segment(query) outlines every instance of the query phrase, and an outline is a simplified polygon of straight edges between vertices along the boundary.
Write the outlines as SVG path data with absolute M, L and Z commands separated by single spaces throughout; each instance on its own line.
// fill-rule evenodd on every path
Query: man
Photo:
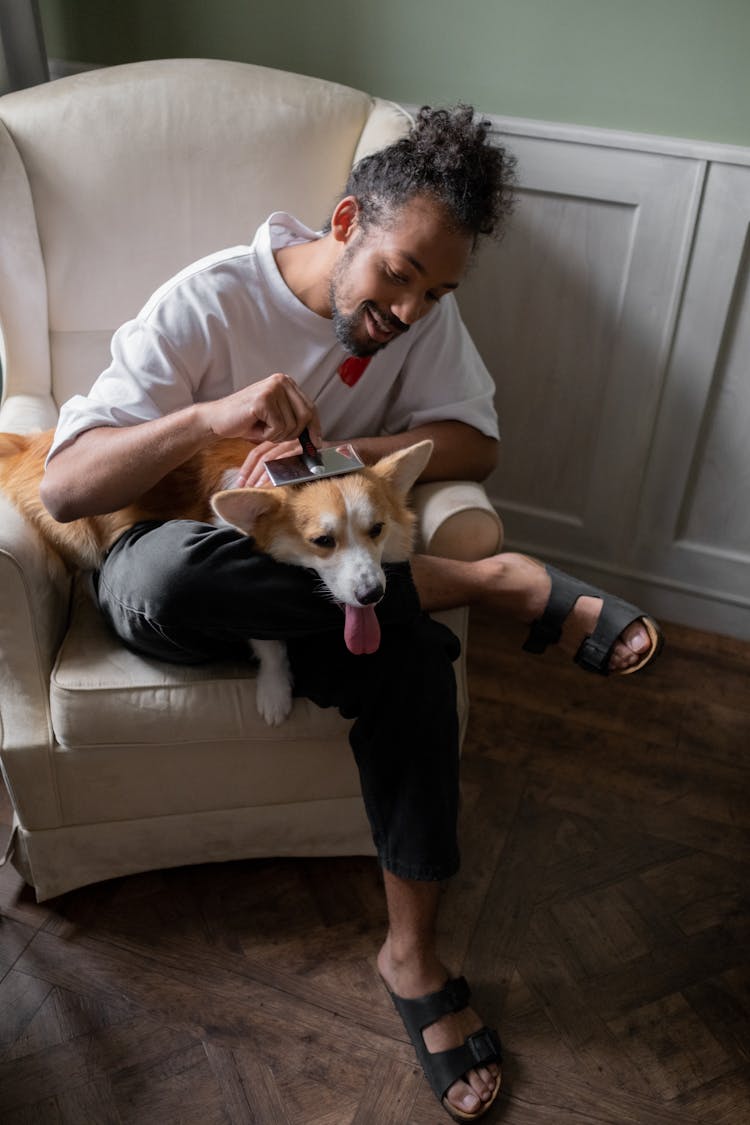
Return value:
M 484 479 L 495 465 L 497 441 L 492 382 L 461 321 L 453 298 L 479 237 L 493 232 L 510 206 L 512 161 L 488 140 L 488 125 L 463 106 L 454 111 L 423 110 L 409 136 L 358 163 L 322 234 L 307 230 L 289 215 L 273 214 L 251 245 L 214 254 L 169 280 L 113 339 L 112 362 L 88 394 L 64 405 L 42 488 L 44 503 L 61 521 L 116 509 L 137 497 L 198 449 L 226 436 L 254 442 L 241 472 L 242 484 L 266 484 L 263 457 L 299 452 L 298 433 L 308 425 L 317 444 L 350 440 L 365 462 L 429 436 L 434 452 L 422 479 Z M 381 650 L 369 657 L 352 656 L 342 643 L 341 611 L 319 596 L 307 571 L 274 563 L 232 529 L 173 521 L 140 524 L 118 540 L 95 578 L 101 610 L 126 644 L 153 657 L 190 662 L 244 650 L 249 637 L 285 639 L 298 693 L 354 719 L 351 740 L 384 877 L 390 925 L 377 965 L 417 1048 L 425 1073 L 448 1112 L 463 1121 L 483 1115 L 499 1089 L 499 1043 L 468 1005 L 468 992 L 440 963 L 434 939 L 440 882 L 457 871 L 458 754 L 453 671 L 458 642 L 424 612 L 466 604 L 493 605 L 530 624 L 532 652 L 556 641 L 606 673 L 636 670 L 657 654 L 657 627 L 639 611 L 523 556 L 506 553 L 474 563 L 417 556 L 411 566 L 392 567 L 385 597 L 377 610 L 384 629 Z

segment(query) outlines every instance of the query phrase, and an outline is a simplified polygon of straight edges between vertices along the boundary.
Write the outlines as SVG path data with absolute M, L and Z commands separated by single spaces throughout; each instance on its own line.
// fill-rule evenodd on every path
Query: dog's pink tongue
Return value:
M 346 604 L 345 609 L 345 626 L 344 635 L 347 648 L 356 655 L 373 653 L 378 649 L 380 642 L 380 627 L 373 605 L 357 607 Z

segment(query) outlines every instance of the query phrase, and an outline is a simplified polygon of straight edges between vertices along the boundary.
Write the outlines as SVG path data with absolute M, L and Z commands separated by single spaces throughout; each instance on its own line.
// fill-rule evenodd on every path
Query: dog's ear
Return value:
M 406 448 L 390 454 L 380 460 L 372 467 L 372 471 L 391 485 L 400 495 L 405 496 L 418 478 L 429 461 L 434 445 L 432 439 L 427 439 Z
M 284 501 L 275 488 L 240 488 L 221 491 L 213 495 L 210 501 L 212 509 L 223 520 L 248 535 L 252 535 L 258 519 L 263 515 L 277 511 Z

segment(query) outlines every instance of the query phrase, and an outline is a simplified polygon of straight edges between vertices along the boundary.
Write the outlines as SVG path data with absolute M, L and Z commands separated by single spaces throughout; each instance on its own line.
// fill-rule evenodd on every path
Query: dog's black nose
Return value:
M 382 584 L 378 583 L 370 588 L 356 591 L 356 598 L 360 605 L 368 605 L 373 604 L 381 600 L 384 594 L 384 588 Z

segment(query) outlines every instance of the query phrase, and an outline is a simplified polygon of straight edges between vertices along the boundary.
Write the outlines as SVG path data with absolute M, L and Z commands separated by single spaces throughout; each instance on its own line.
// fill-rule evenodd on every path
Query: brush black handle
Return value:
M 306 427 L 300 432 L 299 439 L 304 454 L 316 463 L 321 463 L 320 455 L 318 450 L 312 442 L 308 428 Z

